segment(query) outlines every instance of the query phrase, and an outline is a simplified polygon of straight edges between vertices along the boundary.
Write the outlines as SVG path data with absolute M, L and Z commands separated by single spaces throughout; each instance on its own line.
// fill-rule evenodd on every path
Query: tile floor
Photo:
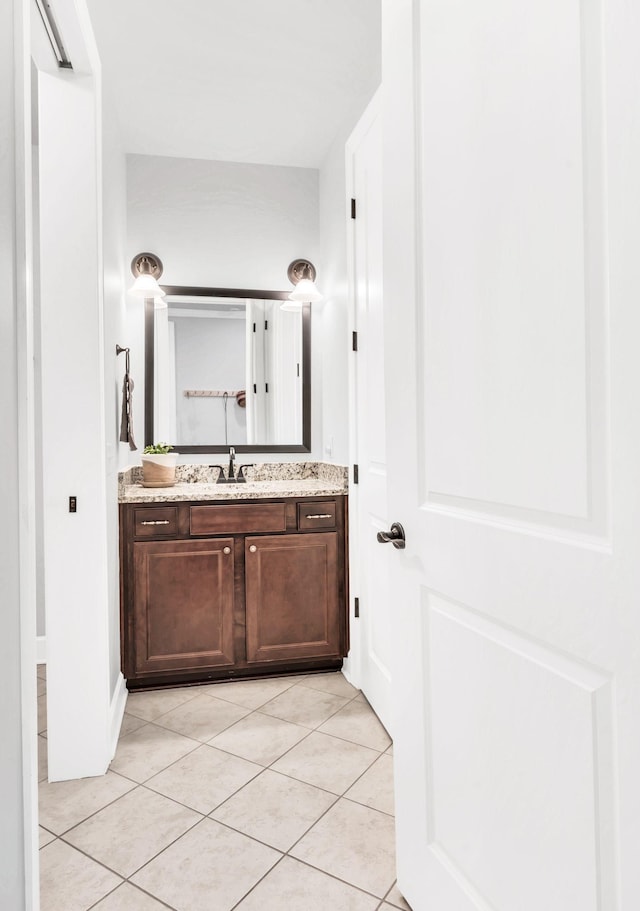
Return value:
M 285 911 L 388 911 L 409 908 L 395 885 L 392 755 L 390 738 L 361 694 L 340 673 L 235 682 L 130 695 L 117 752 L 106 777 L 48 784 L 46 769 L 46 672 L 38 666 L 40 765 L 41 907 L 43 911 Z

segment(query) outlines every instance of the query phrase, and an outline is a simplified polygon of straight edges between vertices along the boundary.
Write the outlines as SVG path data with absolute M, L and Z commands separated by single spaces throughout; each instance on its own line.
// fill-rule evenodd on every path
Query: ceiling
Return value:
M 380 0 L 88 0 L 107 89 L 115 100 L 126 152 L 318 168 L 338 130 L 352 125 L 380 83 Z

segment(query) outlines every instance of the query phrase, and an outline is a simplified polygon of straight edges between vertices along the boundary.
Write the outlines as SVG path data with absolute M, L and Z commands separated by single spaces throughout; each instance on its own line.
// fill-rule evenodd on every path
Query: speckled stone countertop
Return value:
M 157 488 L 143 488 L 141 482 L 142 467 L 136 466 L 119 473 L 119 503 L 143 502 L 169 502 L 193 500 L 236 500 L 290 497 L 308 497 L 344 495 L 348 492 L 348 471 L 346 467 L 329 463 L 313 462 L 292 462 L 288 463 L 261 463 L 245 468 L 247 483 L 235 484 L 215 484 L 219 469 L 204 465 L 178 465 L 176 471 L 176 483 L 173 487 Z

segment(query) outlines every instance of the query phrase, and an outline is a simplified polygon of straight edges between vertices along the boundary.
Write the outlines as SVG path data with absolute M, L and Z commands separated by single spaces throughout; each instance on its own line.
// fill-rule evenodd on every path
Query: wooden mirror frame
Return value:
M 244 444 L 234 445 L 235 452 L 276 453 L 311 452 L 311 304 L 303 303 L 302 309 L 302 440 L 300 444 L 254 445 Z M 155 350 L 155 310 L 153 300 L 146 299 L 145 304 L 145 446 L 154 444 Z M 289 292 L 276 291 L 161 285 L 162 290 L 169 296 L 246 298 L 264 300 L 288 300 Z M 177 441 L 172 443 L 178 452 L 187 454 L 228 452 L 230 445 L 220 444 L 182 445 Z

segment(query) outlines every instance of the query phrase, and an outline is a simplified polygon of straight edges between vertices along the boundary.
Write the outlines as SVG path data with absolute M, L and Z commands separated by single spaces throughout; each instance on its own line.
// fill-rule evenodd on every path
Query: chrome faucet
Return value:
M 228 477 L 227 475 L 228 480 L 235 479 L 234 468 L 234 463 L 236 455 L 234 447 L 230 447 L 229 452 L 229 458 Z

